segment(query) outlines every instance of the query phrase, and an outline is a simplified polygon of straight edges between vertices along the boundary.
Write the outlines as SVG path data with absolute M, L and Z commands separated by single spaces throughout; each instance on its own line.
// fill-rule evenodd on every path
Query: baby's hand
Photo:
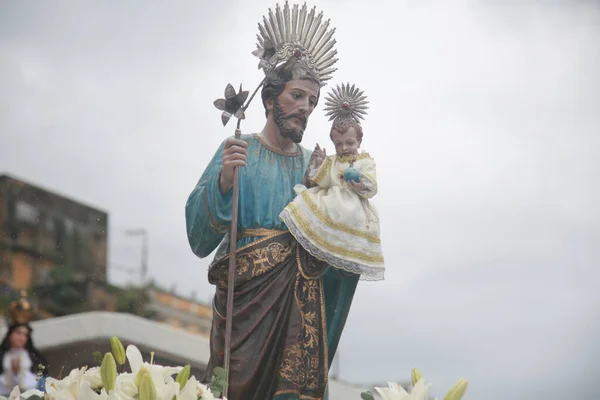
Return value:
M 362 182 L 348 181 L 348 183 L 356 193 L 361 192 L 367 189 L 366 185 Z
M 327 157 L 326 151 L 325 149 L 321 149 L 318 143 L 317 143 L 314 150 L 313 155 L 313 161 L 315 165 L 315 169 L 316 168 L 320 167 L 323 162 Z

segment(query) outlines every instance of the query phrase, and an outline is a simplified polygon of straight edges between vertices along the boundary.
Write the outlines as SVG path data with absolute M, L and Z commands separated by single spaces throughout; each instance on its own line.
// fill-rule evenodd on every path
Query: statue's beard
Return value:
M 295 143 L 297 144 L 301 142 L 303 137 L 304 131 L 306 128 L 307 123 L 307 119 L 304 115 L 293 114 L 285 115 L 277 98 L 274 103 L 274 107 L 273 111 L 274 115 L 274 121 L 279 130 L 281 135 L 285 138 L 289 138 Z M 292 118 L 298 118 L 302 120 L 302 129 L 291 127 L 289 126 L 288 121 Z

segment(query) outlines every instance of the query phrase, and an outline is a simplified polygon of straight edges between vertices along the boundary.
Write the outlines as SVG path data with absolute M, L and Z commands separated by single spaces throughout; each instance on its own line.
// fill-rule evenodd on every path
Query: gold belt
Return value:
M 252 237 L 265 237 L 285 232 L 284 230 L 273 229 L 257 228 L 249 228 L 251 229 L 246 229 L 242 231 L 238 234 L 238 240 L 243 238 Z

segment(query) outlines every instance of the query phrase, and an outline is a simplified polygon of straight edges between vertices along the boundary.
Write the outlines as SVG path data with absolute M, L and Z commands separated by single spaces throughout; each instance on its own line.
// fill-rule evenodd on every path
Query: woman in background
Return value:
M 11 323 L 7 332 L 0 345 L 0 396 L 8 396 L 15 386 L 19 386 L 22 392 L 31 389 L 38 389 L 44 391 L 44 378 L 46 370 L 46 360 L 35 347 L 31 337 L 32 329 L 29 323 L 33 314 L 30 306 L 23 292 L 21 299 L 11 304 L 10 311 Z M 41 370 L 41 378 L 37 376 Z

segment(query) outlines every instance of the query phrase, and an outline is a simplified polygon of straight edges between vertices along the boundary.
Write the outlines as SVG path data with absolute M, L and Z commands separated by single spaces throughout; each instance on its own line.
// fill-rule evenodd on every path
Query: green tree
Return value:
M 75 273 L 72 267 L 64 266 L 60 266 L 52 269 L 50 273 L 50 277 L 53 283 L 52 287 L 49 293 L 50 300 L 58 307 L 66 313 L 76 312 L 80 310 L 86 299 L 85 287 L 82 285 L 77 283 L 74 278 Z
M 133 314 L 147 318 L 153 317 L 155 313 L 147 309 L 147 306 L 151 300 L 145 288 L 141 288 L 130 286 L 124 289 L 123 289 L 117 294 L 116 309 L 115 311 L 120 312 Z

